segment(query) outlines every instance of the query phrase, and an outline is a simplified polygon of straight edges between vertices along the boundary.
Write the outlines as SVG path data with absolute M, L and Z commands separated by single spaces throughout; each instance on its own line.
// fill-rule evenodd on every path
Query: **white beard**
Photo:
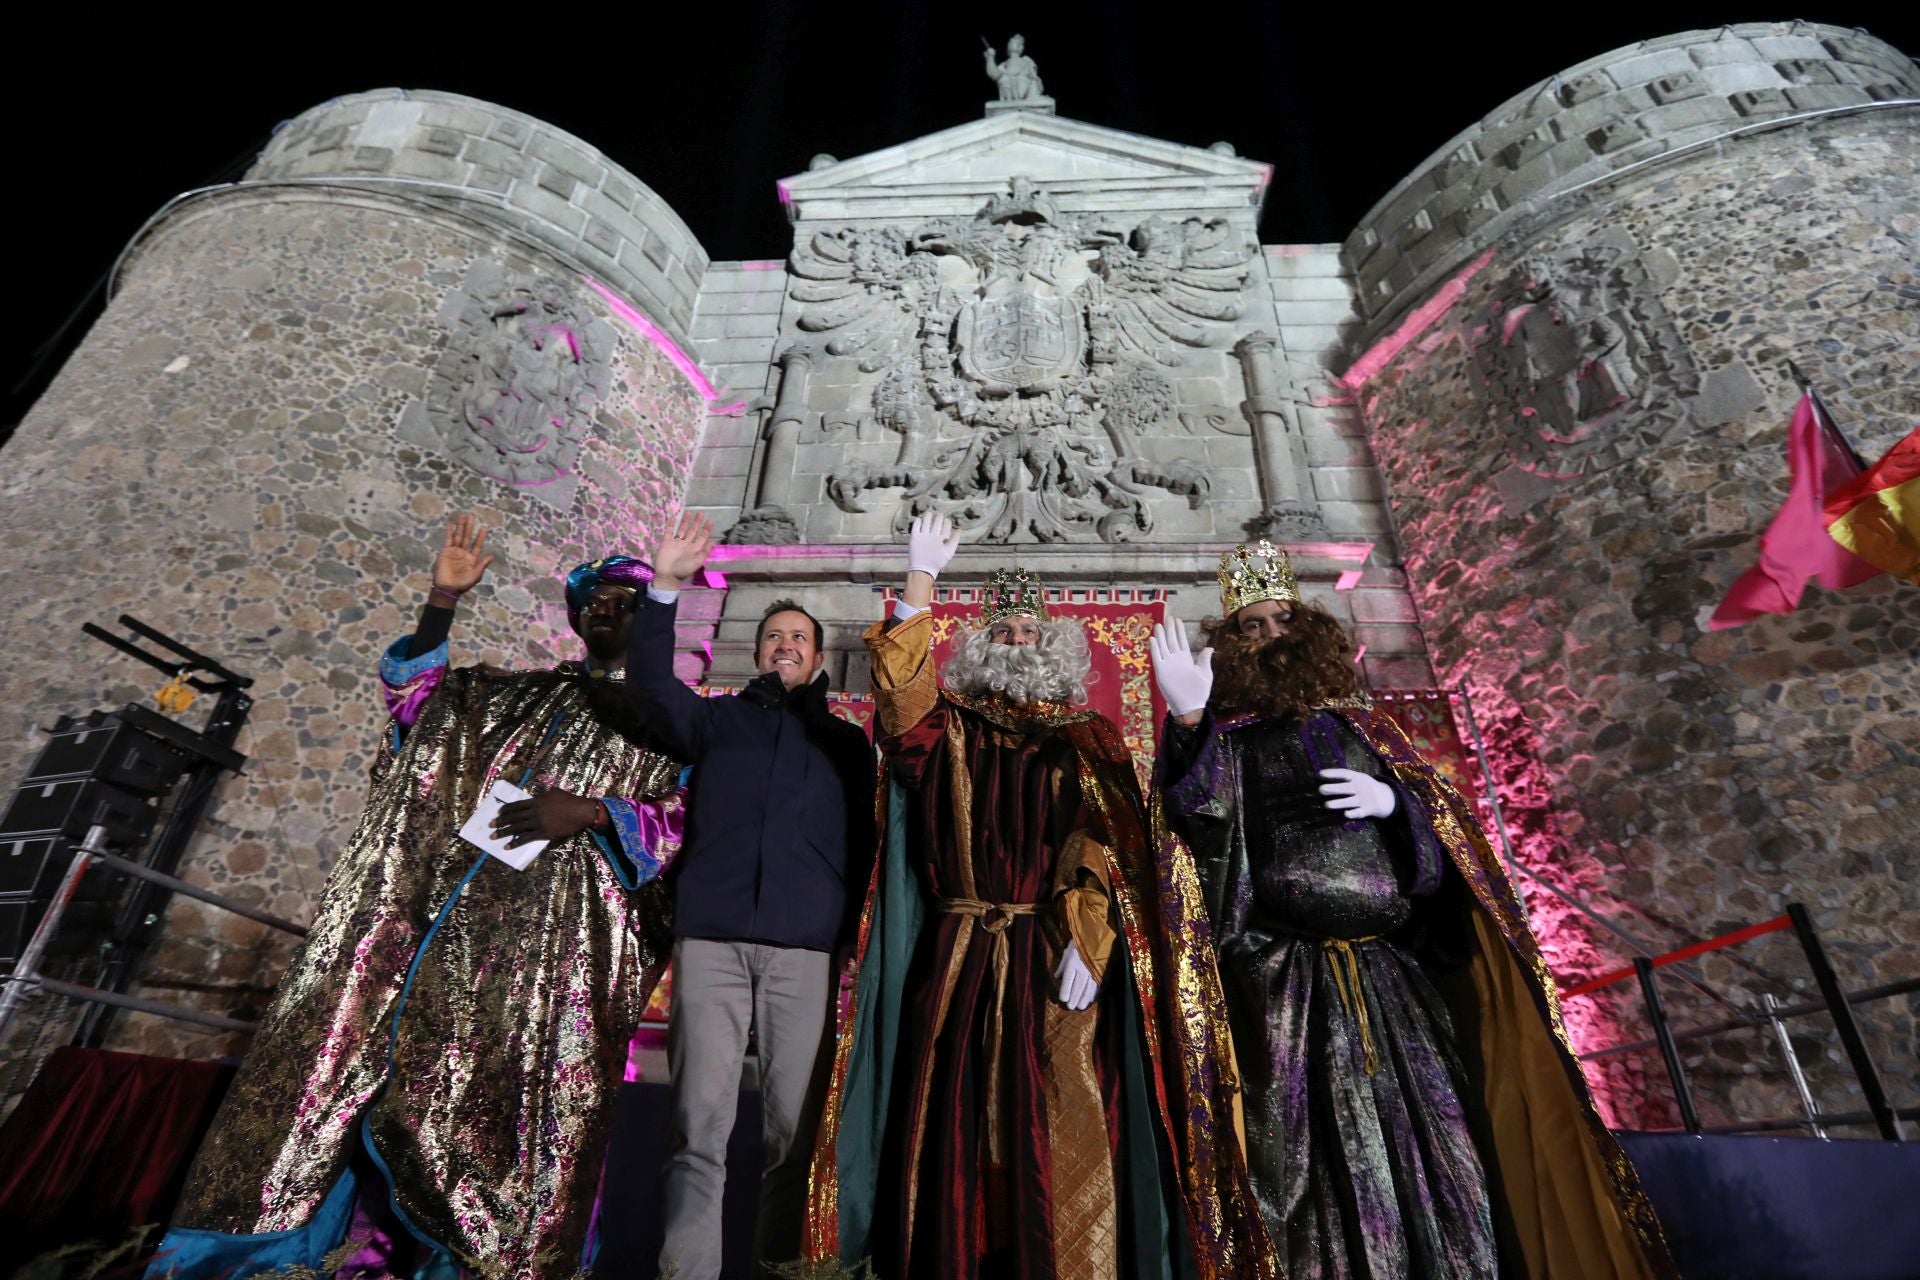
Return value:
M 1040 643 L 1031 646 L 993 644 L 986 629 L 964 631 L 940 674 L 946 687 L 967 697 L 998 693 L 1019 704 L 1048 700 L 1073 705 L 1086 701 L 1086 687 L 1093 677 L 1090 649 L 1084 629 L 1077 621 L 1063 620 L 1042 624 Z

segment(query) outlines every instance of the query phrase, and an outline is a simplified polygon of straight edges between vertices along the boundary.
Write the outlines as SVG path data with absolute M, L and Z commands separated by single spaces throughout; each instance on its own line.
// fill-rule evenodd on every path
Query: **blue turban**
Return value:
M 577 626 L 579 615 L 594 590 L 602 584 L 629 586 L 639 591 L 652 581 L 654 575 L 650 566 L 640 560 L 620 555 L 616 555 L 580 564 L 567 575 L 565 593 L 570 624 Z

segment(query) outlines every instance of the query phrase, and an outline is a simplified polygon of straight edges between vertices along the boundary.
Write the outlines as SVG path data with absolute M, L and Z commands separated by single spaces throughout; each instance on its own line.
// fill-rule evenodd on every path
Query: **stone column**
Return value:
M 1279 541 L 1297 541 L 1326 537 L 1326 528 L 1311 485 L 1305 441 L 1289 414 L 1272 361 L 1279 341 L 1263 331 L 1244 336 L 1233 349 L 1243 371 L 1248 396 L 1240 407 L 1251 425 L 1264 509 L 1249 527 L 1249 533 Z
M 799 526 L 790 513 L 799 434 L 808 412 L 808 391 L 814 353 L 812 346 L 800 342 L 785 349 L 779 357 L 780 383 L 762 438 L 765 443 L 760 469 L 755 507 L 745 512 L 725 536 L 724 541 L 737 544 L 794 544 L 802 541 Z

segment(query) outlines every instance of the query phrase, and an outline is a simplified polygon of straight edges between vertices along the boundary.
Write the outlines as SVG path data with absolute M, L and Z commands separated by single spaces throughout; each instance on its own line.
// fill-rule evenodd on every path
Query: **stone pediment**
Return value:
M 1011 178 L 1026 177 L 1048 192 L 1065 212 L 1125 210 L 1257 215 L 1273 168 L 1266 163 L 1032 111 L 1009 111 L 785 179 L 778 187 L 793 222 L 913 219 L 972 215 L 988 198 L 1005 191 Z

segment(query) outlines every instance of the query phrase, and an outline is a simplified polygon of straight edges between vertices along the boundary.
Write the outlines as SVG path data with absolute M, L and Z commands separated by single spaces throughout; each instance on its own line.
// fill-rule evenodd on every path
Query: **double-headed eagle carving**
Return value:
M 1199 505 L 1210 491 L 1206 468 L 1191 461 L 1153 462 L 1141 455 L 1139 435 L 1172 416 L 1174 389 L 1162 370 L 1181 363 L 1183 349 L 1213 345 L 1221 323 L 1237 318 L 1253 248 L 1223 220 L 1150 218 L 1122 225 L 1065 213 L 1028 179 L 1016 178 L 971 218 L 942 218 L 913 227 L 823 228 L 791 254 L 791 297 L 802 305 L 799 328 L 823 337 L 828 355 L 857 358 L 865 371 L 881 373 L 871 392 L 875 418 L 903 438 L 893 465 L 854 464 L 830 477 L 829 492 L 844 509 L 859 511 L 863 493 L 880 487 L 905 490 L 896 523 L 937 507 L 986 541 L 1062 540 L 1087 531 L 1114 542 L 1151 529 L 1147 490 L 1159 487 Z

